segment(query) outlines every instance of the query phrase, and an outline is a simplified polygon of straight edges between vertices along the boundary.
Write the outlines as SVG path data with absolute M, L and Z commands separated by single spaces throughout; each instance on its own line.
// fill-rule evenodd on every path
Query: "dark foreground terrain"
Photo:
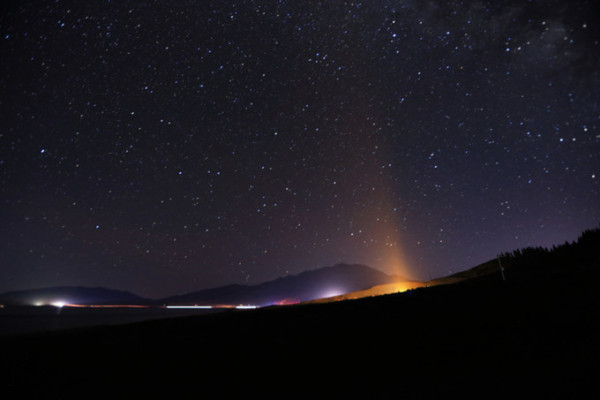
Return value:
M 104 393 L 136 396 L 155 395 L 212 398 L 248 398 L 255 394 L 277 398 L 411 398 L 473 394 L 487 398 L 527 394 L 540 398 L 579 398 L 589 388 L 594 393 L 600 357 L 598 346 L 599 304 L 597 290 L 600 279 L 597 268 L 585 268 L 557 274 L 542 275 L 537 279 L 503 281 L 497 277 L 417 290 L 401 294 L 328 304 L 291 306 L 144 322 L 130 325 L 73 330 L 43 334 L 3 337 L 1 386 L 20 395 L 35 393 L 44 396 L 55 393 L 68 397 Z
M 547 249 L 525 249 L 502 255 L 505 282 L 492 261 L 460 274 L 461 283 L 417 289 L 406 293 L 323 304 L 307 304 L 150 321 L 126 325 L 67 330 L 50 333 L 2 337 L 2 372 L 0 380 L 4 393 L 13 398 L 34 394 L 40 397 L 85 398 L 96 395 L 166 398 L 365 398 L 439 398 L 462 396 L 485 398 L 583 398 L 597 393 L 597 380 L 600 369 L 600 295 L 600 230 L 585 231 L 577 242 Z

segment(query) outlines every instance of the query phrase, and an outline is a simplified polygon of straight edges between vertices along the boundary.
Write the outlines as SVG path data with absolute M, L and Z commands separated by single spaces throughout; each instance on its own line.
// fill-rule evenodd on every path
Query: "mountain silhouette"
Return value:
M 303 272 L 297 275 L 284 277 L 253 286 L 239 285 L 231 285 L 212 289 L 208 289 L 162 299 L 160 301 L 166 304 L 190 304 L 207 305 L 230 304 L 248 304 L 262 306 L 276 304 L 287 304 L 340 295 L 346 293 L 366 289 L 372 286 L 407 280 L 406 278 L 396 275 L 389 275 L 381 271 L 364 265 L 354 264 L 340 264 Z
M 283 277 L 253 286 L 236 284 L 202 290 L 180 295 L 171 296 L 156 300 L 143 298 L 129 292 L 97 287 L 55 287 L 16 291 L 0 294 L 0 304 L 15 305 L 43 305 L 61 302 L 71 304 L 134 304 L 203 305 L 238 305 L 243 304 L 261 306 L 279 304 L 288 304 L 341 295 L 345 293 L 362 290 L 378 285 L 407 281 L 407 279 L 397 275 L 391 275 L 367 266 L 356 264 L 340 264 L 303 272 L 297 275 Z
M 54 287 L 26 290 L 16 291 L 0 294 L 0 304 L 17 305 L 46 305 L 60 302 L 64 303 L 73 304 L 140 304 L 146 303 L 150 300 L 145 299 L 130 292 L 110 289 L 99 287 L 78 287 L 66 286 L 64 287 Z

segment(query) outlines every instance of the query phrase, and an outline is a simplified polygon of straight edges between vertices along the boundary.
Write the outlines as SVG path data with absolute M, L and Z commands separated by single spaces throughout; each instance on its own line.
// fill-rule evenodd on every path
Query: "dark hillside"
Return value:
M 214 398 L 353 398 L 438 398 L 456 394 L 492 398 L 532 396 L 536 398 L 581 398 L 589 390 L 595 390 L 598 369 L 600 326 L 598 286 L 600 279 L 597 257 L 600 246 L 586 244 L 590 234 L 585 234 L 580 241 L 565 248 L 546 250 L 551 255 L 564 251 L 578 261 L 561 264 L 551 270 L 537 264 L 516 264 L 522 255 L 516 255 L 507 280 L 503 281 L 496 275 L 487 279 L 470 279 L 457 284 L 418 289 L 399 294 L 326 304 L 277 307 L 109 327 L 66 331 L 48 334 L 4 338 L 2 386 L 20 393 L 78 395 L 87 395 L 91 392 L 141 396 L 147 395 L 176 397 L 182 394 Z
M 554 275 L 568 274 L 576 270 L 594 268 L 600 268 L 600 229 L 585 230 L 577 240 L 571 243 L 567 242 L 549 249 L 541 247 L 530 247 L 500 254 L 497 258 L 484 263 L 473 268 L 427 282 L 433 285 L 442 283 L 453 283 L 468 280 L 490 280 L 503 279 L 507 280 L 518 279 L 534 279 L 540 275 Z
M 584 231 L 575 242 L 571 243 L 567 242 L 558 246 L 554 246 L 550 249 L 539 247 L 521 249 L 500 255 L 502 262 L 506 269 L 516 271 L 517 275 L 525 275 L 528 277 L 538 274 L 564 274 L 576 269 L 600 268 L 600 229 Z

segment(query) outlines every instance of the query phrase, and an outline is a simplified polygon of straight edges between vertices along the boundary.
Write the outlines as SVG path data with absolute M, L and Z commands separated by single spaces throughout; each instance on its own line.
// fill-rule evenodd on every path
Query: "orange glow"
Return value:
M 426 283 L 415 281 L 400 281 L 387 284 L 379 285 L 363 290 L 352 292 L 342 295 L 310 301 L 309 303 L 321 303 L 357 299 L 368 297 L 377 296 L 397 293 L 426 286 Z
M 362 291 L 356 292 L 350 294 L 354 298 L 360 298 L 364 297 L 375 296 L 397 293 L 425 286 L 425 284 L 421 282 L 402 281 L 388 284 L 375 286 L 371 288 Z
M 296 304 L 300 303 L 300 301 L 296 299 L 287 299 L 287 298 L 274 303 L 277 305 L 289 305 Z
M 404 282 L 399 282 L 392 284 L 391 285 L 393 289 L 394 290 L 390 293 L 399 292 L 404 292 L 408 290 L 409 290 L 426 286 L 426 284 L 421 282 L 414 282 L 406 281 Z
M 388 266 L 389 273 L 396 275 L 401 275 L 402 277 L 410 279 L 412 276 L 412 274 L 404 256 L 404 253 L 398 240 L 396 240 L 396 245 L 390 249 L 384 260 L 384 265 Z

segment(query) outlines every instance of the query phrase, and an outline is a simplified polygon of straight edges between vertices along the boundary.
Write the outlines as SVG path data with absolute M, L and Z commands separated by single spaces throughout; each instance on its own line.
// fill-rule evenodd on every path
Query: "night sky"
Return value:
M 600 22 L 595 1 L 298 1 L 5 1 L 1 1 L 0 34 L 0 292 L 58 285 L 104 286 L 154 298 L 233 283 L 252 284 L 341 262 L 363 264 L 422 280 L 470 268 L 503 252 L 530 246 L 549 246 L 575 240 L 582 231 L 600 224 Z

